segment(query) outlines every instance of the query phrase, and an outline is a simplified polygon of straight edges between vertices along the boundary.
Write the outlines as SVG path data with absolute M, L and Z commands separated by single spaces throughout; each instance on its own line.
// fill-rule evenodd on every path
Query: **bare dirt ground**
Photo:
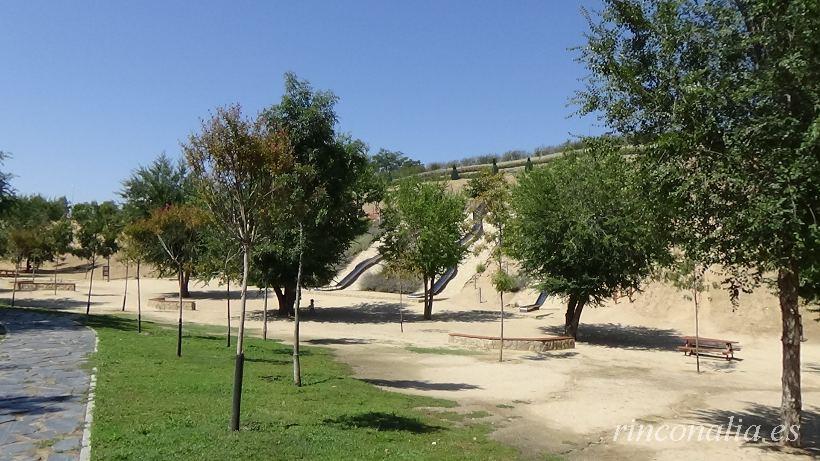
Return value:
M 652 284 L 631 302 L 625 298 L 584 312 L 576 349 L 541 354 L 506 351 L 504 363 L 498 363 L 497 351 L 458 356 L 447 352 L 449 332 L 499 334 L 498 300 L 485 277 L 467 283 L 457 295 L 436 300 L 433 321 L 421 320 L 421 303 L 404 301 L 404 331 L 400 331 L 398 296 L 346 290 L 338 292 L 305 291 L 303 306 L 315 299 L 316 312 L 304 314 L 301 329 L 304 343 L 334 348 L 340 360 L 351 365 L 357 377 L 391 390 L 457 400 L 465 412 L 484 410 L 491 415 L 480 419 L 495 427 L 494 437 L 520 448 L 526 458 L 542 459 L 547 454 L 558 454 L 570 459 L 651 459 L 666 460 L 719 459 L 811 459 L 820 455 L 820 326 L 815 312 L 804 314 L 803 377 L 804 437 L 808 451 L 782 451 L 768 443 L 748 443 L 737 439 L 682 442 L 649 440 L 627 441 L 623 431 L 614 439 L 618 425 L 724 425 L 731 421 L 744 427 L 761 424 L 760 435 L 768 435 L 778 422 L 780 395 L 779 311 L 776 299 L 762 289 L 744 297 L 734 311 L 725 292 L 715 288 L 704 294 L 700 319 L 702 336 L 738 340 L 742 347 L 737 361 L 702 358 L 700 375 L 695 372 L 695 359 L 674 350 L 682 341 L 679 337 L 695 333 L 692 303 L 670 287 Z M 509 307 L 504 330 L 508 336 L 560 335 L 563 316 L 561 300 L 550 298 L 541 310 L 523 314 Z M 78 282 L 77 292 L 18 292 L 20 305 L 84 312 L 88 277 L 81 271 L 57 277 Z M 198 310 L 183 312 L 187 322 L 224 325 L 226 318 L 224 286 L 192 284 L 191 288 Z M 101 280 L 97 272 L 91 310 L 98 313 L 120 312 L 124 287 L 123 268 L 115 263 L 111 281 Z M 147 299 L 162 295 L 175 296 L 175 280 L 142 279 L 143 318 L 174 322 L 178 313 L 150 308 Z M 262 295 L 254 288 L 248 306 L 248 325 L 253 335 L 261 333 Z M 292 334 L 293 322 L 270 314 L 269 337 L 289 342 Z M 504 299 L 510 303 L 529 304 L 537 294 L 529 290 Z M 127 314 L 136 312 L 135 283 L 130 280 Z M 233 291 L 233 326 L 238 318 L 238 293 Z M 275 311 L 275 296 L 270 297 L 270 310 Z

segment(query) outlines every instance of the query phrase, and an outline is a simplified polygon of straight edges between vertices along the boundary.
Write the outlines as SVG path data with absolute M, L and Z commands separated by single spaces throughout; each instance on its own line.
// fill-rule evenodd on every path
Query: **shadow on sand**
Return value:
M 743 411 L 733 411 L 713 409 L 695 410 L 691 416 L 702 423 L 712 425 L 722 425 L 724 430 L 733 416 L 733 427 L 741 426 L 741 438 L 746 429 L 752 426 L 760 425 L 759 435 L 770 442 L 773 429 L 780 424 L 780 408 L 749 402 L 745 402 L 749 404 Z M 820 456 L 820 413 L 804 409 L 802 423 L 803 446 L 807 456 L 814 458 Z M 748 442 L 746 446 L 758 447 L 762 450 L 771 451 L 780 451 L 784 449 L 776 444 Z M 753 428 L 748 434 L 754 433 Z
M 578 331 L 578 342 L 607 347 L 640 350 L 674 350 L 684 342 L 679 331 L 671 329 L 662 329 L 639 326 L 616 324 L 609 323 L 607 324 L 581 324 Z M 540 327 L 544 333 L 552 335 L 563 335 L 563 326 L 559 325 Z

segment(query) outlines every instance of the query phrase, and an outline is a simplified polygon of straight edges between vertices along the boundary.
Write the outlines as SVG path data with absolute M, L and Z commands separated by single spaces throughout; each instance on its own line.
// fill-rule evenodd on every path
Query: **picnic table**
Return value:
M 738 341 L 728 340 L 724 339 L 706 338 L 701 337 L 697 338 L 693 336 L 685 336 L 683 345 L 678 347 L 678 350 L 683 351 L 685 355 L 694 355 L 715 354 L 720 353 L 728 360 L 734 359 L 734 352 L 738 351 L 741 349 Z

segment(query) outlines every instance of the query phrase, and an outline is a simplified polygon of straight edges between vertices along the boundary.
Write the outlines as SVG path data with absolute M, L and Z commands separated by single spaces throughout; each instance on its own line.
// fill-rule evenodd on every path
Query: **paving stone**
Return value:
M 78 437 L 71 437 L 59 441 L 52 445 L 52 449 L 56 452 L 63 452 L 80 449 L 81 443 L 81 439 Z
M 22 310 L 1 309 L 0 322 L 8 333 L 0 343 L 0 411 L 0 461 L 41 459 L 56 460 L 74 460 L 78 458 L 85 415 L 90 376 L 85 363 L 95 344 L 95 335 L 92 330 L 78 325 L 67 316 Z M 49 440 L 58 440 L 49 447 L 41 448 L 37 444 Z

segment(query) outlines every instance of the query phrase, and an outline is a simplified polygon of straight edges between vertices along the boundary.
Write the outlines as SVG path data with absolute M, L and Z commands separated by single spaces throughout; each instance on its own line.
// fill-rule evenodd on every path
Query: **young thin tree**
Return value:
M 154 211 L 151 216 L 138 225 L 144 227 L 145 231 L 151 233 L 157 238 L 171 265 L 175 265 L 178 279 L 178 323 L 177 356 L 181 358 L 182 350 L 183 318 L 183 279 L 185 272 L 190 273 L 200 254 L 202 245 L 202 229 L 206 221 L 204 213 L 201 209 L 190 205 L 178 205 L 162 208 Z
M 809 299 L 818 285 L 802 274 L 820 262 L 820 227 L 816 224 L 820 208 L 820 148 L 817 126 L 820 91 L 820 3 L 815 0 L 769 1 L 609 0 L 600 15 L 590 16 L 590 30 L 579 58 L 590 71 L 586 89 L 578 95 L 582 113 L 597 113 L 613 131 L 645 146 L 635 156 L 646 172 L 646 184 L 657 206 L 656 214 L 667 219 L 673 244 L 694 260 L 761 274 L 774 272 L 781 313 L 782 383 L 781 414 L 790 436 L 782 439 L 785 445 L 800 446 L 802 404 L 800 366 L 802 321 L 798 298 Z
M 289 165 L 288 143 L 283 133 L 265 131 L 261 123 L 247 120 L 242 115 L 239 106 L 218 109 L 210 119 L 203 122 L 199 133 L 191 135 L 183 150 L 191 168 L 196 187 L 212 218 L 213 222 L 222 227 L 225 235 L 230 235 L 242 252 L 242 278 L 240 302 L 241 309 L 238 331 L 230 428 L 235 431 L 239 430 L 241 397 L 244 365 L 244 329 L 250 261 L 256 244 L 260 241 L 259 224 L 264 218 L 273 189 L 273 177 Z

